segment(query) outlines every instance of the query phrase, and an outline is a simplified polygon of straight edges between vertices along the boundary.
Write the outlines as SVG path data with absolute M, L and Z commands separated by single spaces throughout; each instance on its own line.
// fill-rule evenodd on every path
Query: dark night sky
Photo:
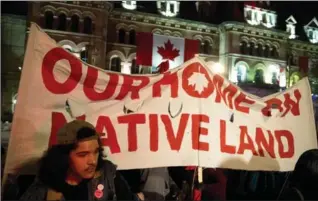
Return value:
M 285 30 L 285 21 L 290 15 L 294 16 L 297 22 L 297 27 L 296 33 L 302 37 L 304 36 L 303 26 L 308 23 L 314 17 L 318 18 L 318 2 L 302 1 L 272 1 L 271 4 L 271 10 L 275 10 L 278 15 L 278 23 L 276 28 L 280 29 Z M 22 15 L 27 15 L 27 2 L 1 1 L 1 9 L 2 13 Z M 217 15 L 213 17 L 214 19 L 210 22 L 217 24 L 223 21 L 230 20 L 225 16 L 229 13 L 222 11 L 228 5 L 232 2 L 223 1 L 218 3 L 220 6 L 219 10 L 216 11 Z M 179 14 L 181 18 L 193 19 L 193 12 L 194 2 L 184 1 L 179 5 L 184 12 Z M 156 6 L 155 2 L 140 1 L 138 4 L 138 10 L 156 13 Z

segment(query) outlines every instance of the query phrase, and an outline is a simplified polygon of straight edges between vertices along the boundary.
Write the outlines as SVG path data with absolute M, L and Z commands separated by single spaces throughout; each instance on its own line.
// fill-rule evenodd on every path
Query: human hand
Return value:
M 139 200 L 144 201 L 145 199 L 144 194 L 142 192 L 138 192 L 140 193 L 137 193 L 137 196 Z

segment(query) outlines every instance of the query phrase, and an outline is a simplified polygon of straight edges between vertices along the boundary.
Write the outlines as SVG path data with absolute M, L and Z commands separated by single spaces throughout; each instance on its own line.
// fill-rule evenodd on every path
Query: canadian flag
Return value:
M 194 57 L 199 51 L 199 41 L 182 38 L 174 37 L 170 37 L 156 34 L 140 32 L 137 33 L 136 42 L 137 46 L 136 55 L 136 61 L 137 65 L 141 65 L 149 67 L 158 67 L 159 72 L 162 73 L 170 69 L 177 67 L 182 64 L 186 61 Z
M 309 65 L 309 57 L 305 56 L 299 56 L 299 62 L 298 60 L 299 64 L 299 72 L 302 72 L 306 74 L 308 73 Z

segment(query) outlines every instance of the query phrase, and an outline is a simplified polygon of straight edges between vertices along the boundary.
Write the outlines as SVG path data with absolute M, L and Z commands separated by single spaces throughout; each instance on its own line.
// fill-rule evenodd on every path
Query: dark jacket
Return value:
M 134 200 L 134 194 L 130 190 L 129 186 L 120 174 L 116 170 L 116 166 L 109 161 L 105 161 L 105 162 L 101 169 L 97 171 L 93 179 L 88 182 L 87 190 L 88 190 L 89 201 L 106 200 Z M 61 201 L 65 200 L 62 193 L 58 192 L 36 179 L 34 183 L 30 187 L 21 197 L 20 200 L 26 201 L 29 200 L 61 200 Z M 100 183 L 105 186 L 103 192 L 103 196 L 99 199 L 94 196 L 94 193 Z
M 282 194 L 279 198 L 278 200 L 318 200 L 318 195 L 317 190 L 311 190 L 313 191 L 307 190 L 308 191 L 299 189 L 301 188 L 296 188 L 296 187 L 291 186 L 285 189 L 284 190 Z
M 170 192 L 170 186 L 174 184 L 173 183 L 170 178 L 168 168 L 164 167 L 159 167 L 161 168 L 151 168 L 143 169 L 129 170 L 125 170 L 121 172 L 129 184 L 131 188 L 134 193 L 143 192 L 144 195 L 146 199 L 151 200 L 164 200 L 164 199 Z

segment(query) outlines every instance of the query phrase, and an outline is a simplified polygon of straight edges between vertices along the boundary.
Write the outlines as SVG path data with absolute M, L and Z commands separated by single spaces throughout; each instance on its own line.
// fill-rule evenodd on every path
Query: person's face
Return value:
M 70 154 L 70 169 L 74 175 L 83 179 L 89 179 L 93 177 L 95 173 L 98 160 L 99 152 L 99 145 L 97 140 L 91 140 L 87 141 L 79 142 L 76 149 L 71 151 Z

